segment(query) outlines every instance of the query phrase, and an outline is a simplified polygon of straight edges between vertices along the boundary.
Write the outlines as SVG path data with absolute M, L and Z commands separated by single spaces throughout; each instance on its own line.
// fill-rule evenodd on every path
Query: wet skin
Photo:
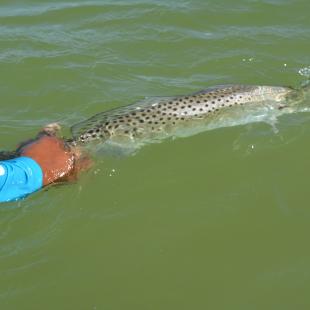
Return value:
M 79 172 L 89 169 L 92 164 L 90 157 L 86 154 L 76 147 L 69 147 L 64 141 L 64 140 L 56 136 L 57 131 L 61 128 L 50 128 L 48 124 L 38 135 L 37 138 L 24 143 L 19 147 L 20 156 L 26 156 L 31 158 L 39 164 L 43 172 L 43 185 L 45 186 L 57 182 L 72 181 L 77 179 Z
M 43 186 L 56 182 L 58 179 L 62 179 L 67 176 L 72 174 L 74 169 L 74 153 L 69 150 L 66 150 L 63 141 L 56 137 L 48 136 L 42 136 L 37 140 L 23 147 L 21 151 L 21 155 L 29 157 L 35 160 L 40 166 L 43 172 Z

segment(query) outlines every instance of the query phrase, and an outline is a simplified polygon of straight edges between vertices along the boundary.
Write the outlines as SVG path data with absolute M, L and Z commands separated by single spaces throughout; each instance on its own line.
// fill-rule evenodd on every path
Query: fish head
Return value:
M 287 87 L 279 96 L 283 98 L 282 103 L 279 109 L 285 108 L 286 111 L 290 110 L 290 112 L 310 111 L 310 91 L 308 94 L 308 100 L 307 97 L 307 92 L 305 92 L 304 88 L 298 89 Z
M 290 87 L 270 87 L 270 92 L 275 101 L 280 102 L 284 102 L 288 100 L 293 101 L 299 96 L 298 91 Z

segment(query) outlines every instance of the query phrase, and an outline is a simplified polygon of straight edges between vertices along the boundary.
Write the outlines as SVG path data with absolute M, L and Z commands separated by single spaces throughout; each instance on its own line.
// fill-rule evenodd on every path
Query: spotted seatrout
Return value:
M 168 136 L 188 136 L 206 130 L 221 127 L 231 126 L 260 121 L 271 121 L 281 114 L 293 112 L 294 103 L 300 92 L 288 87 L 237 85 L 225 85 L 212 87 L 202 91 L 189 95 L 170 97 L 156 97 L 145 99 L 136 103 L 97 114 L 89 119 L 72 126 L 71 130 L 76 143 L 83 144 L 93 141 L 98 141 L 100 145 L 104 144 L 117 145 L 131 145 L 136 148 L 147 142 L 155 142 Z

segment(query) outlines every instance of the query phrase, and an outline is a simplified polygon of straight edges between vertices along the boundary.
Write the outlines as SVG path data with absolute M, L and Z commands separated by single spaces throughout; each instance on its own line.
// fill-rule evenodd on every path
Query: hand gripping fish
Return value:
M 73 139 L 67 140 L 56 136 L 61 127 L 56 124 L 51 124 L 43 129 L 36 138 L 21 144 L 16 151 L 0 153 L 0 169 L 0 202 L 7 202 L 22 198 L 50 184 L 76 179 L 80 171 L 86 170 L 93 164 L 86 149 L 81 146 L 91 147 L 95 146 L 98 150 L 126 153 L 133 152 L 146 143 L 156 142 L 168 137 L 186 136 L 210 129 L 263 121 L 274 123 L 278 116 L 285 113 L 291 113 L 306 110 L 300 103 L 307 97 L 309 85 L 297 90 L 287 87 L 259 86 L 232 85 L 217 86 L 189 95 L 170 97 L 157 97 L 148 99 L 123 107 L 100 113 L 71 127 Z
M 151 97 L 132 104 L 99 113 L 86 120 L 71 126 L 72 138 L 64 140 L 69 147 L 88 148 L 92 152 L 99 152 L 117 154 L 131 154 L 145 144 L 158 142 L 168 137 L 184 137 L 212 129 L 240 125 L 255 122 L 266 122 L 274 126 L 279 115 L 303 111 L 309 111 L 309 105 L 300 104 L 310 97 L 310 81 L 297 90 L 290 87 L 273 86 L 227 85 L 214 86 L 192 94 L 169 97 Z M 19 156 L 20 148 L 14 151 L 0 151 L 0 160 L 5 160 Z M 61 128 L 53 123 L 43 129 L 45 134 L 56 135 Z

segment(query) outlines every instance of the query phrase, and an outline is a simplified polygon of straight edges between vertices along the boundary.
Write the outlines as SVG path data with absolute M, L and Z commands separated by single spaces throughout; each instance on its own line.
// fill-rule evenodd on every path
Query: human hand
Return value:
M 54 136 L 42 135 L 36 140 L 32 141 L 32 142 L 21 147 L 20 152 L 21 156 L 26 156 L 31 158 L 37 162 L 40 166 L 43 172 L 43 186 L 48 185 L 68 176 L 74 169 L 74 161 L 75 157 L 74 152 L 67 148 L 63 140 Z

